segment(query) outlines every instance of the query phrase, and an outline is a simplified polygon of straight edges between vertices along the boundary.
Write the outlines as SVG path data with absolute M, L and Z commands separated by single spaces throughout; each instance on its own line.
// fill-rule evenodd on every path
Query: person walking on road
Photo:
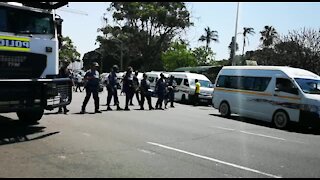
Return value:
M 60 69 L 59 68 L 59 73 L 58 77 L 61 78 L 71 78 L 71 75 L 67 67 L 68 67 L 69 63 L 65 60 L 63 62 L 62 60 L 62 65 Z M 62 107 L 64 110 L 64 114 L 68 114 L 66 113 L 69 112 L 69 111 L 66 106 L 67 105 L 60 107 L 59 108 L 58 113 L 62 113 Z M 62 93 L 60 98 L 60 102 L 63 102 L 63 98 L 64 99 L 68 96 L 66 95 L 68 94 Z
M 139 84 L 138 75 L 138 71 L 136 71 L 133 77 L 133 82 L 134 92 L 131 99 L 130 100 L 130 105 L 134 105 L 132 102 L 134 95 L 136 95 L 137 100 L 139 105 L 140 105 L 139 92 Z
M 78 72 L 75 76 L 75 81 L 76 87 L 75 91 L 76 93 L 78 88 L 80 92 L 82 92 L 81 87 L 82 81 L 82 77 Z
M 142 81 L 141 79 L 140 87 L 141 99 L 140 106 L 140 110 L 144 110 L 144 102 L 146 97 L 149 106 L 149 110 L 153 110 L 154 108 L 152 107 L 151 96 L 151 92 L 149 91 L 150 89 L 150 83 L 148 79 L 147 80 L 147 76 L 144 72 L 143 77 Z
M 86 110 L 86 106 L 90 98 L 90 97 L 92 93 L 94 101 L 95 107 L 95 113 L 102 113 L 99 109 L 99 98 L 98 94 L 99 84 L 100 79 L 99 78 L 99 73 L 97 70 L 99 66 L 100 65 L 96 62 L 93 62 L 91 66 L 91 69 L 87 71 L 84 77 L 85 81 L 86 81 L 85 86 L 86 92 L 86 96 L 83 102 L 82 108 L 80 113 L 82 114 L 86 113 L 85 108 Z
M 122 110 L 122 108 L 120 108 L 119 103 L 117 92 L 117 88 L 119 84 L 116 73 L 118 72 L 118 66 L 116 65 L 114 65 L 111 72 L 108 77 L 107 89 L 108 93 L 107 100 L 107 109 L 108 111 L 112 111 L 110 104 L 113 95 L 114 100 L 114 104 L 117 106 L 117 110 Z
M 165 110 L 162 107 L 163 102 L 165 94 L 166 88 L 166 84 L 164 79 L 164 75 L 162 72 L 160 75 L 160 78 L 157 82 L 155 88 L 156 93 L 158 97 L 158 99 L 156 105 L 156 109 L 158 109 Z
M 133 70 L 131 66 L 129 66 L 125 75 L 123 79 L 123 90 L 126 96 L 125 101 L 125 108 L 124 110 L 128 111 L 130 110 L 128 106 L 129 104 L 129 102 L 132 97 L 134 93 L 133 81 L 133 77 L 132 74 Z
M 198 83 L 198 79 L 195 79 L 195 87 L 196 85 L 195 94 L 195 99 L 194 104 L 196 107 L 199 103 L 199 99 L 200 89 L 201 85 L 199 81 Z
M 175 89 L 177 85 L 176 80 L 175 82 L 174 76 L 171 75 L 167 83 L 167 97 L 170 103 L 171 103 L 170 106 L 172 108 L 174 108 L 174 95 Z M 167 105 L 168 104 L 164 105 L 167 106 Z

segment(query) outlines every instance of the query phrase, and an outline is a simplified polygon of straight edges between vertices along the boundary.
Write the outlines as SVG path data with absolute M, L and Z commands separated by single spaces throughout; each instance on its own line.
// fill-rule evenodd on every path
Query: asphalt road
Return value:
M 288 130 L 279 130 L 272 127 L 267 123 L 241 118 L 234 116 L 228 119 L 220 117 L 218 111 L 208 106 L 195 106 L 176 104 L 176 107 L 165 110 L 141 111 L 138 106 L 131 106 L 131 111 L 105 111 L 101 114 L 94 114 L 93 99 L 90 99 L 87 109 L 88 114 L 79 114 L 85 93 L 74 93 L 72 104 L 67 107 L 71 110 L 68 115 L 56 114 L 56 110 L 46 112 L 39 124 L 27 127 L 21 125 L 14 113 L 0 115 L 0 177 L 144 177 L 219 177 L 223 178 L 238 177 L 263 178 L 290 177 L 320 177 L 320 131 L 308 130 L 302 130 L 295 128 Z M 104 91 L 100 96 L 101 110 L 106 110 L 106 95 Z M 124 103 L 124 96 L 119 96 L 122 108 Z M 133 104 L 137 104 L 135 98 Z M 152 99 L 154 105 L 156 99 Z

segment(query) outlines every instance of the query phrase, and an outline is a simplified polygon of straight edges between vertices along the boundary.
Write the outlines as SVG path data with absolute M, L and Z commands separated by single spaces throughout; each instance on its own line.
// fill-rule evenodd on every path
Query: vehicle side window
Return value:
M 253 90 L 256 91 L 265 91 L 268 86 L 269 82 L 270 82 L 271 78 L 265 77 L 255 77 L 254 88 Z
M 0 31 L 6 31 L 7 29 L 7 20 L 6 11 L 2 9 L 0 9 Z
M 178 86 L 179 85 L 180 85 L 182 81 L 182 78 L 175 78 L 175 80 Z
M 219 76 L 216 86 L 217 87 L 225 87 L 225 76 Z
M 188 79 L 184 79 L 184 84 L 185 86 L 189 86 L 189 84 Z
M 288 93 L 294 94 L 298 94 L 298 93 L 294 85 L 289 79 L 281 78 L 277 78 L 276 81 L 276 86 L 277 90 Z
M 149 83 L 153 83 L 155 79 L 154 77 L 148 77 L 148 80 L 151 82 Z

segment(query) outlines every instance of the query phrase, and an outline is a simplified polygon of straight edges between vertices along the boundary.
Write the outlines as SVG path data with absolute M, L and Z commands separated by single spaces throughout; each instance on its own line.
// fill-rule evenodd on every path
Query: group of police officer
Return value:
M 144 103 L 145 99 L 147 99 L 149 110 L 158 109 L 164 110 L 162 107 L 164 101 L 165 109 L 169 100 L 171 102 L 170 107 L 174 107 L 174 94 L 176 83 L 173 76 L 170 76 L 168 80 L 161 72 L 160 78 L 157 82 L 155 88 L 155 92 L 158 98 L 155 108 L 152 105 L 151 96 L 152 98 L 152 91 L 150 88 L 150 83 L 145 73 L 143 74 L 143 78 L 139 84 L 138 74 L 137 70 L 133 76 L 133 68 L 129 66 L 122 81 L 123 82 L 122 91 L 126 94 L 125 103 L 125 108 L 123 109 L 119 106 L 119 101 L 117 91 L 119 84 L 118 79 L 116 74 L 119 69 L 117 65 L 114 65 L 111 72 L 105 81 L 107 89 L 108 94 L 107 99 L 107 110 L 111 111 L 110 103 L 113 96 L 114 100 L 114 104 L 117 106 L 117 110 L 123 110 L 129 111 L 129 102 L 132 106 L 132 100 L 135 94 L 140 106 L 140 110 L 144 110 Z M 80 114 L 86 113 L 86 106 L 92 94 L 94 100 L 95 108 L 95 113 L 102 113 L 99 109 L 99 95 L 98 97 L 100 83 L 100 79 L 98 70 L 99 64 L 96 62 L 92 62 L 91 69 L 87 71 L 84 77 L 85 83 L 86 96 L 83 102 Z M 141 98 L 140 100 L 139 93 Z

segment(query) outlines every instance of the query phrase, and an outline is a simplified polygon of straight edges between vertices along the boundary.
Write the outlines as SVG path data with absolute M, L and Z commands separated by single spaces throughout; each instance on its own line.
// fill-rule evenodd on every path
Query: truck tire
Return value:
M 18 111 L 17 114 L 18 118 L 25 123 L 30 124 L 34 124 L 38 122 L 42 117 L 44 113 L 44 110 L 42 109 L 38 110 L 22 111 Z

